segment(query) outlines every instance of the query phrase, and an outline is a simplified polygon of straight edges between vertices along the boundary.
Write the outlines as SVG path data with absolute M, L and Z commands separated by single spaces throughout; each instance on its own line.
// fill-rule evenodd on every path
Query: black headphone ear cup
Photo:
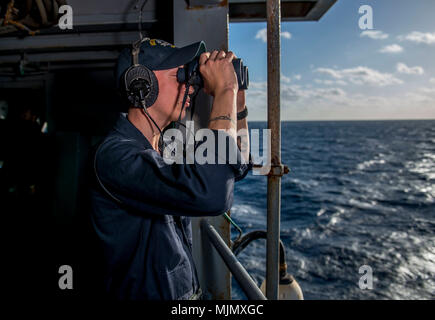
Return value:
M 150 87 L 150 91 L 147 97 L 146 98 L 146 105 L 147 107 L 151 107 L 155 102 L 157 99 L 159 93 L 159 89 L 158 80 L 154 72 L 150 71 L 150 76 L 152 80 L 151 83 Z
M 124 75 L 124 85 L 127 98 L 132 103 L 134 107 L 142 107 L 141 102 L 142 99 L 145 98 L 145 103 L 146 107 L 152 106 L 156 100 L 158 95 L 158 81 L 154 73 L 146 67 L 142 65 L 135 65 L 137 66 L 132 66 L 127 69 Z

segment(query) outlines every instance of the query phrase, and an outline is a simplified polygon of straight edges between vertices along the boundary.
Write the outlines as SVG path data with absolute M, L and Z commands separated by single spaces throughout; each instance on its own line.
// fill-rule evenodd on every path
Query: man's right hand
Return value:
M 233 66 L 232 61 L 235 56 L 232 52 L 225 53 L 224 51 L 213 51 L 211 54 L 207 52 L 202 54 L 199 61 L 200 69 L 204 82 L 204 91 L 214 97 L 212 110 L 210 114 L 209 125 L 209 129 L 221 129 L 225 130 L 236 140 L 236 130 L 237 126 L 236 113 L 236 102 L 238 87 L 237 77 Z
M 231 51 L 227 53 L 223 51 L 216 51 L 216 50 L 211 53 L 207 52 L 201 54 L 199 61 L 200 66 L 199 69 L 202 75 L 204 82 L 204 90 L 206 93 L 216 97 L 216 95 L 221 94 L 229 90 L 230 90 L 237 94 L 238 86 L 237 77 L 232 62 L 235 56 Z

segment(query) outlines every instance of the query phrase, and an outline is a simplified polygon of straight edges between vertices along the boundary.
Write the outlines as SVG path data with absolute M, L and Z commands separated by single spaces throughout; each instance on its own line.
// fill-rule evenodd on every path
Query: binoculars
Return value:
M 188 84 L 193 86 L 197 86 L 202 89 L 204 85 L 202 77 L 199 71 L 199 58 L 196 58 L 184 66 L 184 68 L 179 68 L 177 72 L 177 78 L 178 82 Z M 248 67 L 243 65 L 242 59 L 238 58 L 232 60 L 233 65 L 236 73 L 238 82 L 239 90 L 247 90 L 249 85 L 249 78 Z

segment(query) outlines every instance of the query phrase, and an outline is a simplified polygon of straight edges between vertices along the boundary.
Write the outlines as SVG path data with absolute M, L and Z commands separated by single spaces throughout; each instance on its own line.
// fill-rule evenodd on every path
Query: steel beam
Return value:
M 138 31 L 132 31 L 128 32 L 108 32 L 85 34 L 67 34 L 43 35 L 32 37 L 27 37 L 22 39 L 10 38 L 1 38 L 0 52 L 6 54 L 10 51 L 14 52 L 24 50 L 62 50 L 92 47 L 92 48 L 106 46 L 108 47 L 113 46 L 129 45 L 138 39 Z
M 116 51 L 102 50 L 98 51 L 94 50 L 95 51 L 80 51 L 60 52 L 38 53 L 29 53 L 24 55 L 24 60 L 27 62 L 37 62 L 41 63 L 48 62 L 61 62 L 80 61 L 84 62 L 89 61 L 105 61 L 116 62 L 119 53 Z M 0 55 L 0 65 L 5 64 L 10 64 L 19 63 L 23 59 L 23 55 L 18 53 L 7 55 Z
M 281 21 L 318 21 L 330 8 L 337 0 L 281 0 Z M 230 22 L 259 22 L 266 21 L 266 0 L 229 0 L 229 16 Z
M 268 99 L 268 127 L 271 131 L 271 161 L 272 167 L 281 166 L 281 140 L 280 133 L 281 129 L 280 110 L 280 28 L 281 21 L 280 19 L 281 13 L 279 0 L 267 0 L 267 41 Z M 280 228 L 281 190 L 281 175 L 268 175 L 267 192 L 267 249 L 266 272 L 266 295 L 269 300 L 278 300 L 279 268 L 279 250 Z

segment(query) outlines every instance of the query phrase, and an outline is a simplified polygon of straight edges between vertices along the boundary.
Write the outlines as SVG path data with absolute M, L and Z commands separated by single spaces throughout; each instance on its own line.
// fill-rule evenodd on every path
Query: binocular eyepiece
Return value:
M 204 85 L 202 77 L 199 70 L 199 58 L 196 58 L 183 67 L 185 68 L 179 68 L 177 72 L 177 80 L 181 83 L 185 83 L 193 86 L 197 86 L 202 89 Z M 247 90 L 249 86 L 249 78 L 248 67 L 243 65 L 242 59 L 238 58 L 232 60 L 233 65 L 236 73 L 238 82 L 239 90 Z

